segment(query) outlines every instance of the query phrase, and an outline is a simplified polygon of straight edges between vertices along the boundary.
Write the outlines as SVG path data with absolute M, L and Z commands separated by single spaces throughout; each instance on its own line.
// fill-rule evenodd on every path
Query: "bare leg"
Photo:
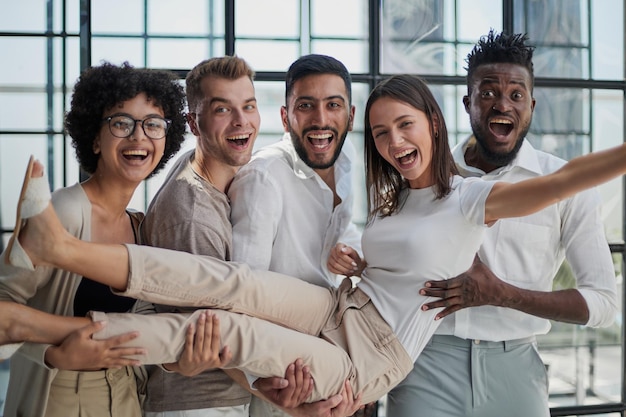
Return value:
M 28 341 L 29 342 L 56 344 L 61 343 L 70 333 L 91 323 L 91 319 L 84 317 L 72 317 L 58 316 L 37 310 L 21 304 L 12 302 L 0 302 L 0 346 L 8 343 Z
M 74 272 L 122 291 L 126 288 L 129 270 L 128 263 L 128 254 L 126 248 L 122 245 L 87 243 L 72 236 L 64 229 L 50 203 L 42 213 L 29 218 L 19 235 L 19 241 L 22 247 L 34 265 L 46 265 Z M 41 177 L 43 173 L 43 167 L 37 160 L 32 171 L 32 178 Z

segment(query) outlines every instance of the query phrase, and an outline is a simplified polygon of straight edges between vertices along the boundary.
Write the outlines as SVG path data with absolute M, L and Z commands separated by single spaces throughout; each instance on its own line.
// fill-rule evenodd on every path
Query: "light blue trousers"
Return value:
M 388 394 L 387 417 L 549 417 L 548 392 L 548 379 L 545 367 L 537 351 L 533 338 L 502 342 L 491 342 L 460 339 L 456 337 L 435 335 L 415 363 L 412 372 L 396 387 Z

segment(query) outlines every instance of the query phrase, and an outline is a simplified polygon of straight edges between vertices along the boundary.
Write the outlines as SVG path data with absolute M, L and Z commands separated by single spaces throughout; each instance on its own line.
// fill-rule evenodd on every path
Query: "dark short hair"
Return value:
M 224 56 L 222 57 L 216 57 L 205 60 L 196 65 L 186 76 L 186 91 L 189 111 L 195 113 L 199 104 L 205 98 L 201 88 L 202 79 L 212 76 L 229 80 L 236 80 L 242 77 L 246 76 L 253 82 L 255 73 L 245 60 L 236 56 Z
M 368 198 L 368 221 L 377 215 L 387 216 L 392 214 L 401 208 L 403 201 L 403 195 L 402 191 L 408 188 L 408 183 L 393 166 L 386 161 L 377 150 L 375 144 L 369 117 L 372 105 L 379 99 L 386 97 L 400 101 L 424 113 L 429 121 L 431 135 L 433 139 L 431 170 L 434 170 L 435 186 L 435 193 L 437 198 L 444 198 L 451 190 L 450 177 L 458 172 L 449 147 L 447 130 L 443 114 L 436 100 L 431 91 L 422 79 L 414 75 L 400 74 L 381 81 L 370 93 L 365 110 L 365 157 L 366 179 Z
M 471 87 L 471 83 L 473 75 L 477 67 L 485 64 L 500 63 L 507 63 L 519 65 L 526 68 L 529 72 L 533 86 L 534 84 L 534 75 L 533 58 L 534 46 L 526 44 L 528 40 L 528 35 L 519 33 L 510 35 L 503 33 L 496 33 L 492 28 L 487 35 L 482 36 L 466 58 L 467 68 L 466 66 L 468 91 Z
M 287 72 L 285 83 L 285 101 L 287 101 L 293 90 L 295 82 L 310 75 L 314 75 L 333 74 L 341 77 L 344 82 L 350 105 L 352 97 L 351 84 L 351 77 L 346 67 L 341 62 L 334 58 L 329 56 L 317 54 L 310 54 L 301 57 L 292 63 Z
M 186 122 L 184 113 L 185 103 L 184 89 L 175 74 L 165 71 L 133 67 L 126 62 L 119 66 L 105 62 L 98 66 L 91 67 L 82 72 L 74 87 L 70 110 L 65 117 L 65 129 L 71 138 L 78 162 L 83 170 L 91 175 L 95 172 L 100 156 L 94 152 L 94 142 L 102 126 L 102 119 L 105 112 L 120 103 L 131 99 L 144 92 L 150 101 L 162 109 L 165 118 L 172 120 L 166 136 L 164 155 L 150 176 L 158 172 L 180 149 L 185 138 Z

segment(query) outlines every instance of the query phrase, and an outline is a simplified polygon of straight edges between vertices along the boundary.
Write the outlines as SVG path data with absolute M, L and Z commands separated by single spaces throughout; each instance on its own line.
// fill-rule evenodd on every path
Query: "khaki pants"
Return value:
M 324 288 L 268 271 L 252 271 L 245 264 L 229 263 L 208 257 L 144 246 L 128 245 L 131 269 L 128 288 L 125 295 L 161 304 L 218 308 L 211 311 L 219 316 L 223 345 L 228 345 L 233 353 L 233 361 L 228 365 L 258 377 L 282 376 L 289 364 L 300 358 L 310 367 L 315 384 L 310 401 L 324 399 L 341 391 L 344 380 L 349 379 L 355 392 L 363 392 L 363 403 L 375 401 L 403 379 L 413 367 L 412 361 L 390 328 L 380 315 L 366 294 L 352 287 L 350 280 L 346 280 L 338 290 Z M 177 359 L 183 347 L 185 330 L 189 324 L 196 321 L 199 312 L 188 314 L 162 314 L 149 316 L 126 314 L 93 314 L 94 320 L 108 320 L 108 324 L 97 337 L 103 338 L 138 329 L 141 337 L 132 341 L 132 345 L 145 347 L 149 351 L 143 363 L 168 363 Z
M 140 417 L 142 414 L 137 394 L 137 388 L 133 369 L 128 367 L 117 369 L 111 369 L 99 371 L 80 372 L 76 371 L 59 371 L 51 384 L 45 417 L 110 417 L 117 416 Z

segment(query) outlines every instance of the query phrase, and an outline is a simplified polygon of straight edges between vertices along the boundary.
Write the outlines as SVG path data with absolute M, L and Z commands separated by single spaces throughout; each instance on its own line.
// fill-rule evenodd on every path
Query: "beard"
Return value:
M 336 129 L 328 127 L 320 128 L 316 126 L 306 129 L 302 132 L 302 136 L 299 136 L 289 125 L 288 130 L 290 134 L 293 145 L 297 154 L 307 166 L 313 169 L 326 169 L 332 167 L 340 155 L 342 148 L 348 133 L 348 128 L 344 129 L 340 135 Z M 328 130 L 333 132 L 338 141 L 338 145 L 335 149 L 334 153 L 328 161 L 322 163 L 314 161 L 310 158 L 304 145 L 304 141 L 306 141 L 306 135 L 308 132 L 314 130 Z
M 479 122 L 471 121 L 472 131 L 476 140 L 480 154 L 485 161 L 490 164 L 499 167 L 505 166 L 512 162 L 516 157 L 522 145 L 530 126 L 530 122 L 525 126 L 523 128 L 516 140 L 514 148 L 507 152 L 497 152 L 490 149 L 488 141 L 486 139 L 487 133 L 483 127 Z

